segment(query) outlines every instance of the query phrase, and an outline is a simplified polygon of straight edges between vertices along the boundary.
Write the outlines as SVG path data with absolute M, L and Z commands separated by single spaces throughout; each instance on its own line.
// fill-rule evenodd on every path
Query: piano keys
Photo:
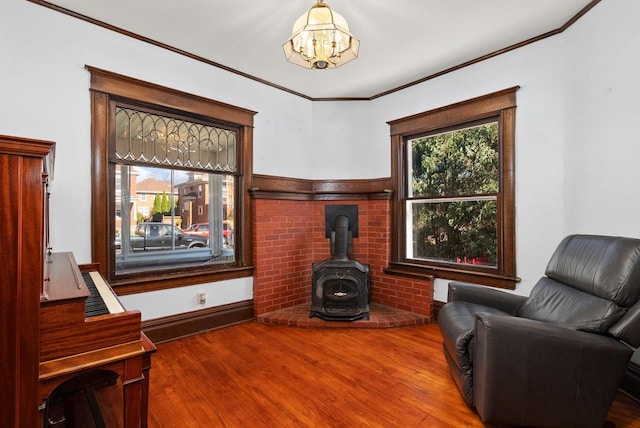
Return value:
M 82 275 L 85 283 L 91 295 L 86 299 L 85 304 L 85 317 L 88 318 L 93 316 L 102 315 L 110 313 L 108 308 L 101 296 L 91 277 L 89 272 L 83 272 Z
M 85 318 L 101 315 L 108 314 L 114 314 L 124 312 L 124 309 L 107 283 L 103 280 L 101 275 L 96 271 L 83 271 L 82 276 L 90 294 L 85 303 Z

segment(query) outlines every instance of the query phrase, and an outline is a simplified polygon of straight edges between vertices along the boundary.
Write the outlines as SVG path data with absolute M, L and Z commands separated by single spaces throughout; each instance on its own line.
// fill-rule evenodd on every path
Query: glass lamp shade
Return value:
M 293 27 L 292 37 L 283 44 L 286 59 L 291 62 L 310 69 L 328 69 L 338 67 L 356 58 L 358 53 L 359 41 L 350 32 L 346 20 L 339 14 L 331 10 L 329 6 L 323 3 L 323 0 L 319 0 L 309 11 L 296 20 Z

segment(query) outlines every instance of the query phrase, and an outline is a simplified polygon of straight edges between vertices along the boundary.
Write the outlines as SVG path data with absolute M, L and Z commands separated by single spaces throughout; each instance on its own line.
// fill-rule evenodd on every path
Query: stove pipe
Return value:
M 334 224 L 335 238 L 335 243 L 334 260 L 349 260 L 348 255 L 349 227 L 349 218 L 344 215 L 339 215 L 336 219 Z

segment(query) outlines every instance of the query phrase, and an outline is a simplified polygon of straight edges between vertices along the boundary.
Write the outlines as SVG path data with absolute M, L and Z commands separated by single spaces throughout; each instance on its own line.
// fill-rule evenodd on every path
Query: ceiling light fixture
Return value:
M 358 54 L 359 42 L 350 32 L 346 20 L 339 14 L 333 11 L 322 0 L 318 1 L 309 11 L 296 20 L 294 24 L 291 38 L 283 44 L 286 59 L 295 64 L 311 69 L 326 69 L 338 67 L 356 58 Z

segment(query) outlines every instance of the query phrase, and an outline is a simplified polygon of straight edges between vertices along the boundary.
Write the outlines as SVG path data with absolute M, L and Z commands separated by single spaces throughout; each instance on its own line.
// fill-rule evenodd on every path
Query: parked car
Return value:
M 195 234 L 184 231 L 177 227 L 170 224 L 155 222 L 144 222 L 136 224 L 135 233 L 130 236 L 130 246 L 132 250 L 156 250 L 176 248 L 187 248 L 204 247 L 208 245 L 208 236 Z M 120 242 L 116 242 L 117 247 Z
M 196 234 L 204 236 L 209 237 L 209 224 L 207 223 L 194 223 L 185 229 L 185 232 Z
M 209 237 L 209 223 L 194 223 L 187 228 L 184 232 L 196 234 L 204 236 Z M 231 244 L 232 240 L 233 230 L 229 227 L 229 223 L 225 220 L 223 223 L 223 234 L 224 244 Z

